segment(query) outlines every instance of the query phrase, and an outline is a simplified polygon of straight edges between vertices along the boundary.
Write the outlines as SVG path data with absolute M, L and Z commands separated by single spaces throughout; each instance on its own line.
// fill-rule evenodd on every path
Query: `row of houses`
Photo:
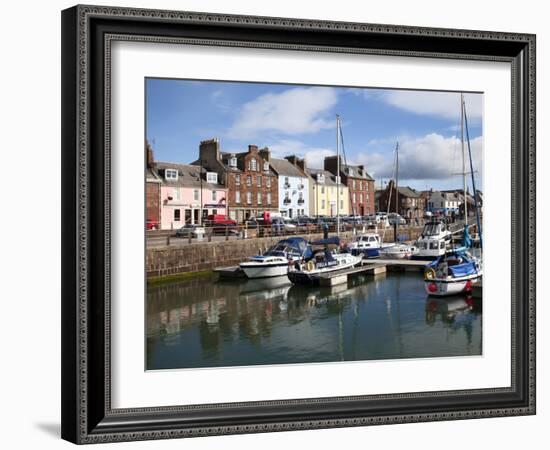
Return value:
M 163 229 L 173 229 L 185 224 L 199 224 L 208 216 L 214 214 L 223 215 L 239 222 L 268 213 L 293 218 L 300 216 L 367 215 L 375 212 L 375 200 L 374 181 L 362 165 L 345 165 L 334 156 L 324 158 L 324 169 L 311 169 L 307 167 L 305 159 L 294 156 L 274 159 L 268 147 L 260 149 L 255 145 L 249 145 L 247 151 L 236 153 L 222 152 L 218 138 L 200 142 L 198 159 L 190 164 L 179 164 L 155 161 L 152 147 L 146 143 L 146 187 L 147 221 Z
M 464 212 L 464 195 L 463 191 L 457 189 L 451 190 L 431 190 L 418 191 L 408 186 L 398 186 L 397 195 L 394 182 L 390 181 L 385 189 L 377 190 L 375 196 L 375 204 L 377 211 L 384 211 L 397 212 L 403 217 L 410 220 L 419 219 L 423 218 L 427 212 L 437 215 L 446 216 L 462 216 Z M 479 207 L 483 205 L 483 197 L 481 191 L 476 191 L 476 199 L 469 192 L 466 196 L 467 210 L 469 216 L 475 215 L 475 208 L 476 200 Z

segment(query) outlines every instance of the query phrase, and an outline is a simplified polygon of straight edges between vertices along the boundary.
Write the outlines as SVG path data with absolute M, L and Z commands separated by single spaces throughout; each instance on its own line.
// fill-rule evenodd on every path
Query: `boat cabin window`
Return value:
M 438 242 L 431 242 L 430 245 L 430 249 L 434 249 L 437 250 L 438 248 Z
M 442 228 L 442 224 L 436 223 L 429 223 L 425 225 L 423 232 L 424 235 L 431 236 L 439 234 L 443 231 Z
M 376 238 L 371 236 L 369 239 L 369 242 L 376 242 Z
M 445 241 L 441 241 L 440 244 L 440 249 L 445 249 Z

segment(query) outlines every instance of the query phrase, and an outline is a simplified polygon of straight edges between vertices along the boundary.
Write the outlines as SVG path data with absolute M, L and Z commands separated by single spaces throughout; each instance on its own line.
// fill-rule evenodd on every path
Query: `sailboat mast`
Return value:
M 336 116 L 336 128 L 337 134 L 336 132 L 337 162 L 336 180 L 337 190 L 337 203 L 336 207 L 337 217 L 337 234 L 339 237 L 340 227 L 340 213 L 339 209 L 340 205 L 340 152 L 339 148 L 340 144 L 340 118 L 338 114 Z
M 466 225 L 468 223 L 467 204 L 467 188 L 466 167 L 466 163 L 464 135 L 464 96 L 462 92 L 461 95 L 461 139 L 462 161 L 463 188 L 464 192 L 464 220 Z
M 396 214 L 399 214 L 398 193 L 398 181 L 399 161 L 399 143 L 397 140 L 396 147 L 396 175 L 395 179 L 396 191 L 396 211 L 395 209 Z

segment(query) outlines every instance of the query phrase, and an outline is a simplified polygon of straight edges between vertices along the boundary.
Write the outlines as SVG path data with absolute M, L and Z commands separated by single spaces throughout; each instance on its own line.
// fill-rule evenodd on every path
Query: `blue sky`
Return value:
M 269 147 L 277 158 L 296 153 L 305 157 L 309 167 L 322 167 L 323 156 L 336 153 L 336 113 L 341 116 L 345 150 L 348 163 L 364 164 L 378 185 L 392 177 L 394 166 L 394 148 L 399 140 L 399 184 L 419 189 L 443 189 L 461 187 L 461 178 L 455 174 L 461 171 L 460 120 L 460 93 L 275 84 L 156 79 L 146 79 L 146 137 L 153 146 L 156 160 L 188 163 L 198 158 L 199 141 L 216 137 L 220 139 L 222 151 L 241 152 L 250 144 Z M 465 97 L 477 188 L 482 188 L 482 94 L 467 93 Z

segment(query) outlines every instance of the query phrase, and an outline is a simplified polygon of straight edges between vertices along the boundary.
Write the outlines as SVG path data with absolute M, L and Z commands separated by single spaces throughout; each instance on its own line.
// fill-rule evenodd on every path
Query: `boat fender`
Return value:
M 435 270 L 432 268 L 426 268 L 424 274 L 424 278 L 427 280 L 431 280 L 435 278 L 436 274 Z
M 307 262 L 306 267 L 308 271 L 313 271 L 315 268 L 315 263 L 311 260 Z

